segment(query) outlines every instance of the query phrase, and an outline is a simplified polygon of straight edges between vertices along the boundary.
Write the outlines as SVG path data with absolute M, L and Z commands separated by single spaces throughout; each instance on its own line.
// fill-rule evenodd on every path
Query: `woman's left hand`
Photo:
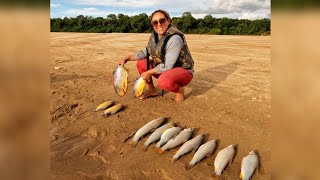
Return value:
M 141 76 L 144 80 L 149 81 L 151 77 L 151 75 L 147 70 L 145 73 L 144 71 L 141 75 Z

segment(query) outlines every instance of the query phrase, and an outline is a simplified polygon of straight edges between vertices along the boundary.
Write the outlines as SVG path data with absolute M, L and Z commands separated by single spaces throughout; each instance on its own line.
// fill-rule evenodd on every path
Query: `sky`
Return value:
M 152 0 L 71 0 L 50 0 L 50 17 L 53 18 L 75 17 L 79 15 L 98 17 L 106 18 L 108 14 L 114 14 L 118 15 L 120 13 L 131 16 L 137 15 L 143 13 L 150 15 L 154 11 L 158 9 L 162 9 L 167 11 L 171 17 L 180 17 L 185 12 L 191 12 L 192 16 L 196 18 L 202 18 L 206 15 L 211 15 L 214 17 L 219 18 L 226 17 L 236 19 L 250 19 L 250 20 L 266 18 L 270 18 L 271 13 L 270 6 L 271 5 L 270 0 L 164 0 L 160 1 Z

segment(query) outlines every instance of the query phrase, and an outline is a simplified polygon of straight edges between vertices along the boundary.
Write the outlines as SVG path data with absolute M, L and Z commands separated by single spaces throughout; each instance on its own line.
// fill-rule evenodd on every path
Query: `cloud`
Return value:
M 201 6 L 190 8 L 191 12 L 197 14 L 205 13 L 206 14 L 222 14 L 235 13 L 248 12 L 252 12 L 263 9 L 266 10 L 270 9 L 270 0 L 203 0 L 203 4 Z
M 270 0 L 199 0 L 196 2 L 193 0 L 174 0 L 176 1 L 168 0 L 162 0 L 161 2 L 153 0 L 74 0 L 74 3 L 79 5 L 96 6 L 120 7 L 131 8 L 140 8 L 144 9 L 149 8 L 154 9 L 158 9 L 158 8 L 167 10 L 169 12 L 178 8 L 181 10 L 182 9 L 185 11 L 189 11 L 195 14 L 221 14 L 234 13 L 247 12 L 251 12 L 255 11 L 259 9 L 270 9 Z
M 238 19 L 246 19 L 253 20 L 258 19 L 269 18 L 269 15 L 267 14 L 256 14 L 250 13 L 252 14 L 246 13 L 242 14 L 239 18 L 238 16 Z
M 63 6 L 60 4 L 50 3 L 50 7 L 53 8 L 57 8 Z
M 69 16 L 74 16 L 72 17 L 80 15 L 89 16 L 101 16 L 105 17 L 109 14 L 111 14 L 111 13 L 106 11 L 100 10 L 96 8 L 92 7 L 87 7 L 89 8 L 75 9 L 70 9 L 66 10 L 66 15 Z
M 98 17 L 107 17 L 107 15 L 112 14 L 116 14 L 116 15 L 120 13 L 121 12 L 107 11 L 103 10 L 93 7 L 87 7 L 89 8 L 72 9 L 70 9 L 66 10 L 66 17 L 75 17 L 79 15 L 89 16 Z M 125 13 L 125 14 L 130 16 L 134 15 L 141 14 L 141 11 L 140 13 L 132 11 L 133 12 Z
M 117 7 L 121 7 L 142 8 L 151 7 L 156 5 L 156 1 L 144 0 L 75 0 L 74 2 L 79 5 L 99 6 L 108 6 Z
M 222 17 L 237 18 L 261 18 L 270 17 L 270 0 L 197 0 L 196 2 L 193 0 L 164 0 L 160 1 L 150 0 L 76 0 L 72 1 L 68 1 L 68 6 L 74 9 L 63 10 L 63 14 L 67 16 L 76 16 L 80 14 L 91 16 L 105 16 L 109 14 L 117 14 L 122 13 L 130 16 L 145 13 L 149 15 L 155 10 L 160 9 L 164 9 L 173 17 L 181 16 L 182 13 L 187 11 L 191 12 L 194 17 L 198 18 L 202 18 L 206 15 L 211 15 L 218 18 Z M 51 7 L 56 7 L 57 4 L 51 4 Z

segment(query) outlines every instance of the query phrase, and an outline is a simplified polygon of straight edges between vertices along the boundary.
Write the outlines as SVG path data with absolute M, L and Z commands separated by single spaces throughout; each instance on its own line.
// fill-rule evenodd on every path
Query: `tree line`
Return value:
M 73 17 L 67 18 L 50 18 L 50 24 L 51 32 L 81 32 L 104 33 L 110 33 L 114 32 L 125 33 L 147 33 L 152 31 L 152 28 L 149 17 L 146 13 L 143 13 L 138 15 L 132 16 L 121 14 L 116 15 L 114 14 L 110 14 L 105 18 L 80 15 L 74 18 Z M 181 17 L 173 17 L 171 22 L 183 32 L 189 34 L 204 34 L 227 35 L 270 35 L 270 20 L 269 18 L 253 20 L 224 18 L 215 18 L 210 15 L 207 15 L 203 18 L 195 19 L 190 12 L 184 12 Z

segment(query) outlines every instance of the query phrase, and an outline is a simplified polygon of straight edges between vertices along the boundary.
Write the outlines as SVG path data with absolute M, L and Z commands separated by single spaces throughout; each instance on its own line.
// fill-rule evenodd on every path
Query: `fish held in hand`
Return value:
M 259 162 L 257 154 L 253 151 L 251 151 L 248 155 L 243 158 L 241 164 L 241 168 L 240 179 L 247 180 L 249 180 L 256 170 L 259 169 Z
M 117 104 L 115 105 L 111 107 L 110 107 L 104 111 L 103 116 L 106 117 L 107 117 L 116 113 L 123 109 L 125 107 L 121 104 Z
M 134 136 L 130 142 L 130 143 L 132 146 L 136 146 L 139 140 L 148 133 L 162 125 L 162 124 L 166 122 L 167 118 L 165 117 L 159 117 L 159 118 L 152 120 L 143 126 L 136 132 Z
M 201 134 L 188 141 L 184 143 L 174 155 L 172 158 L 172 163 L 173 163 L 177 160 L 182 156 L 188 153 L 193 150 L 197 149 L 201 144 L 204 138 L 205 134 Z
M 172 127 L 174 127 L 174 123 L 170 122 L 168 123 L 163 125 L 157 129 L 152 133 L 148 139 L 144 144 L 144 150 L 146 151 L 150 145 L 151 144 L 159 140 L 164 131 Z
M 144 88 L 146 84 L 146 80 L 145 80 L 141 77 L 139 78 L 137 78 L 136 82 L 135 80 L 134 88 L 134 92 L 136 97 L 138 97 L 142 95 Z
M 114 102 L 112 101 L 107 101 L 103 103 L 102 103 L 99 105 L 97 107 L 95 111 L 103 110 L 108 108 L 112 106 L 113 104 L 114 106 Z
M 114 82 L 114 87 L 115 91 L 120 97 L 124 96 L 127 91 L 128 79 L 128 70 L 123 66 L 125 65 L 118 65 L 117 69 L 113 72 Z
M 221 176 L 222 172 L 228 164 L 228 163 L 231 164 L 233 160 L 235 152 L 235 146 L 236 145 L 232 144 L 223 149 L 219 151 L 215 159 L 214 164 L 215 172 L 214 172 L 217 176 Z
M 185 169 L 188 170 L 192 168 L 195 164 L 199 162 L 203 159 L 212 155 L 216 146 L 216 140 L 212 140 L 207 142 L 206 143 L 201 145 L 196 152 L 193 157 L 191 161 L 186 165 Z

